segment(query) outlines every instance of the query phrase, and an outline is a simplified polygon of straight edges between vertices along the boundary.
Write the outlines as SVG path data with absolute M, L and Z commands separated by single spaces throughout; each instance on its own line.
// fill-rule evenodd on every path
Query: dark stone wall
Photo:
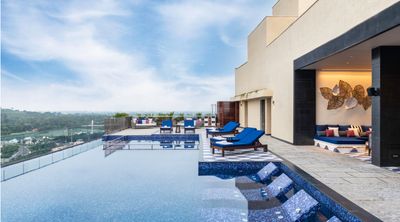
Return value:
M 382 46 L 372 50 L 372 77 L 373 87 L 381 89 L 381 95 L 373 97 L 372 114 L 373 133 L 372 136 L 372 164 L 380 166 L 400 166 L 400 46 Z
M 313 139 L 315 134 L 316 112 L 316 70 L 296 70 L 294 74 L 294 111 L 293 144 L 296 145 L 310 145 L 314 144 Z

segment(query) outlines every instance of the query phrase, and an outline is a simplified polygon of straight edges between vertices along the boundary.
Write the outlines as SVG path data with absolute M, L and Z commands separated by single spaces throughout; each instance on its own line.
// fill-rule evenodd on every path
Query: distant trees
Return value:
M 80 114 L 64 114 L 56 112 L 39 112 L 21 111 L 9 109 L 1 109 L 1 135 L 8 135 L 12 133 L 30 131 L 37 129 L 39 131 L 44 131 L 57 129 L 70 128 L 79 128 L 83 125 L 89 125 L 93 119 L 96 124 L 103 124 L 105 118 L 109 117 L 109 115 L 105 114 L 88 113 Z
M 113 117 L 118 118 L 129 117 L 129 114 L 127 113 L 120 112 L 122 113 L 115 113 L 113 116 Z
M 1 149 L 1 158 L 10 158 L 13 154 L 17 152 L 19 148 L 19 145 L 17 144 L 8 144 L 4 145 Z

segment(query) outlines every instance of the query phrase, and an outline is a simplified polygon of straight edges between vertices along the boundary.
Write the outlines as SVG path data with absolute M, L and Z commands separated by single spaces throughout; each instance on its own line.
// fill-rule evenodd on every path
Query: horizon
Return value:
M 74 1 L 64 2 L 40 1 L 36 2 L 2 1 L 2 35 L 1 98 L 3 107 L 34 111 L 52 111 L 73 112 L 77 110 L 88 112 L 116 112 L 130 110 L 206 110 L 217 101 L 229 100 L 234 93 L 234 68 L 246 61 L 247 34 L 267 15 L 271 14 L 271 7 L 276 0 L 226 1 L 167 1 L 148 2 L 147 1 Z

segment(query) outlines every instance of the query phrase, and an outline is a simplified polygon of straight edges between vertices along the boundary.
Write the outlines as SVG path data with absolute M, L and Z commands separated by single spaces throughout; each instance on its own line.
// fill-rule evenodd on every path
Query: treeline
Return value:
M 103 124 L 105 119 L 111 115 L 103 114 L 90 113 L 70 114 L 65 114 L 57 112 L 39 112 L 23 111 L 8 109 L 1 109 L 1 135 L 7 135 L 12 133 L 30 131 L 34 129 L 38 129 L 40 131 L 59 129 L 66 128 L 78 128 L 83 126 L 81 125 L 89 125 L 93 119 L 95 124 Z

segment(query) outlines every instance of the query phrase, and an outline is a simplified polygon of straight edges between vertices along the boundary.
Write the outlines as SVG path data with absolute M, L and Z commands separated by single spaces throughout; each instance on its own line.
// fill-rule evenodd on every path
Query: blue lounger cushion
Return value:
M 341 222 L 341 220 L 335 216 L 334 216 L 330 218 L 327 222 Z
M 247 200 L 253 201 L 266 200 L 276 197 L 283 196 L 293 188 L 293 182 L 286 174 L 282 173 L 279 177 L 275 178 L 268 186 L 265 186 L 259 189 L 253 189 L 243 190 L 241 191 L 244 196 L 245 196 Z
M 279 171 L 278 167 L 273 163 L 271 162 L 265 166 L 260 170 L 256 174 L 248 176 L 241 176 L 236 178 L 236 183 L 247 183 L 262 182 L 266 182 L 272 179 L 270 178 L 279 172 Z
M 355 137 L 332 137 L 318 136 L 320 137 L 315 137 L 316 140 L 318 140 L 330 143 L 337 144 L 352 144 L 356 145 L 365 144 L 365 140 L 361 139 L 363 138 Z
M 239 133 L 236 136 L 232 137 L 222 138 L 216 137 L 210 138 L 210 141 L 212 144 L 218 141 L 225 140 L 233 142 L 235 142 L 239 141 L 245 137 L 251 132 L 255 130 L 256 130 L 256 128 L 246 127 Z
M 232 121 L 229 122 L 223 127 L 219 129 L 212 130 L 208 129 L 206 130 L 207 134 L 211 134 L 224 133 L 229 133 L 235 131 L 237 127 L 241 126 L 240 125 L 239 123 Z
M 184 127 L 187 128 L 191 128 L 189 129 L 194 128 L 194 120 L 185 120 L 184 123 Z
M 172 124 L 173 126 L 172 121 L 173 120 L 163 120 L 161 126 L 162 129 L 168 129 L 172 128 Z
M 283 222 L 281 221 L 288 222 L 294 222 L 307 220 L 307 219 L 312 217 L 317 211 L 319 207 L 319 203 L 313 198 L 309 195 L 303 190 L 300 190 L 294 195 L 285 202 L 281 206 L 263 210 L 249 210 L 248 221 L 260 221 Z
M 245 137 L 240 140 L 236 142 L 217 142 L 214 144 L 212 145 L 222 148 L 226 148 L 238 146 L 249 146 L 254 145 L 254 143 L 258 141 L 258 139 L 264 135 L 266 133 L 262 130 L 254 130 L 256 131 L 249 132 Z

